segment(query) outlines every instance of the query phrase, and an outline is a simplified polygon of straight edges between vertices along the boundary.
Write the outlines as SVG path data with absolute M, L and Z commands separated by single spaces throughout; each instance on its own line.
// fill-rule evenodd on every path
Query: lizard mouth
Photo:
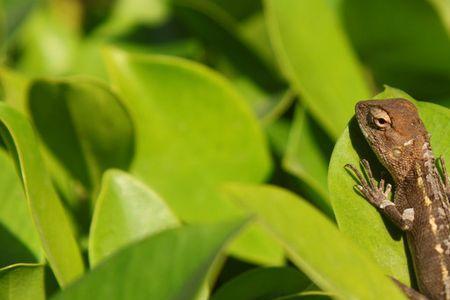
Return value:
M 366 101 L 361 101 L 356 104 L 355 109 L 355 114 L 357 122 L 362 133 L 366 141 L 373 150 L 374 143 L 376 143 L 376 139 L 374 135 L 371 123 L 371 118 L 370 109 L 379 104 L 379 101 L 375 100 L 368 100 Z
M 370 141 L 371 140 L 369 134 L 366 129 L 367 127 L 368 129 L 368 122 L 367 118 L 370 106 L 367 102 L 369 101 L 361 101 L 356 104 L 355 109 L 355 115 L 360 129 L 364 136 L 365 136 L 366 140 Z
M 362 116 L 365 115 L 368 109 L 368 104 L 367 106 L 366 101 L 359 101 L 355 106 L 355 113 L 358 123 L 361 123 L 362 119 Z

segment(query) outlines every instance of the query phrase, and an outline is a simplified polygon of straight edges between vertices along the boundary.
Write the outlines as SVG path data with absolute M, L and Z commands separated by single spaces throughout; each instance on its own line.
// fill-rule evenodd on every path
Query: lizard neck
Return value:
M 432 176 L 439 175 L 436 166 L 436 160 L 432 151 L 428 137 L 419 137 L 413 140 L 413 143 L 402 149 L 403 156 L 399 159 L 395 158 L 395 159 L 390 156 L 390 152 L 385 156 L 386 166 L 394 180 L 398 184 L 409 179 L 414 178 L 418 175 L 416 170 L 419 168 L 423 174 Z

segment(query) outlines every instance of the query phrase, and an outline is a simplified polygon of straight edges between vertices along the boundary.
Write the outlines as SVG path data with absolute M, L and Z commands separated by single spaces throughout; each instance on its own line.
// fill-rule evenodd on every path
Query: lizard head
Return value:
M 361 101 L 357 103 L 355 108 L 357 121 L 369 145 L 378 157 L 380 161 L 394 177 L 400 178 L 405 177 L 423 153 L 422 148 L 425 142 L 429 142 L 429 138 L 426 130 L 413 103 L 404 99 L 387 99 L 383 100 L 375 100 Z

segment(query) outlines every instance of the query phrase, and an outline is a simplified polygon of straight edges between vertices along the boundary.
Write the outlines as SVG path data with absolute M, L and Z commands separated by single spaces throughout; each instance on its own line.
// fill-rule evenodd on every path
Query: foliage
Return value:
M 434 152 L 450 160 L 450 88 L 450 29 L 449 4 L 438 0 L 123 0 L 0 0 L 0 246 L 0 299 L 330 299 L 405 299 L 388 274 L 411 286 L 414 276 L 401 235 L 353 190 L 354 180 L 342 166 L 368 158 L 378 179 L 384 171 L 366 143 L 353 117 L 355 103 L 361 99 L 406 97 L 415 103 L 431 136 Z

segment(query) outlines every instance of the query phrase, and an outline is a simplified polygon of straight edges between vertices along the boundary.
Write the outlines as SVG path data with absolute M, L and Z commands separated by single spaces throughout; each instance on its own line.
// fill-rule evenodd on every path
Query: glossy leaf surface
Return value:
M 1 135 L 11 153 L 23 184 L 29 207 L 36 228 L 39 235 L 42 247 L 53 271 L 60 285 L 64 286 L 82 274 L 84 268 L 81 256 L 70 224 L 65 211 L 52 185 L 40 152 L 36 137 L 30 124 L 25 117 L 5 104 L 0 102 L 0 111 Z
M 94 80 L 83 78 L 73 78 L 58 80 L 36 80 L 31 84 L 28 104 L 31 117 L 43 141 L 51 152 L 70 172 L 72 176 L 80 181 L 89 189 L 98 186 L 103 172 L 109 168 L 116 168 L 127 169 L 132 159 L 134 146 L 134 130 L 130 116 L 116 95 L 104 84 Z
M 313 115 L 332 137 L 337 138 L 341 133 L 352 114 L 354 105 L 357 100 L 367 98 L 370 93 L 355 56 L 340 25 L 337 14 L 326 0 L 307 0 L 303 1 L 291 0 L 265 0 L 265 12 L 272 44 L 284 74 L 305 102 Z
M 20 178 L 18 178 L 14 163 L 6 151 L 0 149 L 0 169 L 1 167 L 0 178 L 0 245 L 3 245 L 0 254 L 0 267 L 4 267 L 16 263 L 32 262 L 41 260 L 43 255 L 39 239 L 38 233 L 35 228 L 28 208 L 27 200 L 25 196 Z
M 177 219 L 164 202 L 157 194 L 144 184 L 126 173 L 118 170 L 109 170 L 104 176 L 101 189 L 97 200 L 91 227 L 90 231 L 89 254 L 91 266 L 97 265 L 101 261 L 123 247 L 133 242 L 141 239 L 147 236 L 169 228 L 177 226 L 179 223 Z
M 204 67 L 182 59 L 164 56 L 136 55 L 110 49 L 105 56 L 113 83 L 117 86 L 134 120 L 136 128 L 136 154 L 130 170 L 163 197 L 181 220 L 189 222 L 210 222 L 241 215 L 240 210 L 219 193 L 219 186 L 226 181 L 249 182 L 260 182 L 266 179 L 271 169 L 271 162 L 260 125 L 245 101 L 224 78 Z M 249 260 L 265 264 L 280 264 L 283 256 L 280 248 L 272 246 L 272 239 L 263 231 L 251 226 L 230 250 L 235 254 Z
M 210 269 L 217 256 L 231 239 L 243 226 L 243 220 L 213 225 L 195 225 L 165 231 L 149 237 L 126 248 L 112 256 L 76 283 L 52 299 L 54 299 L 134 299 L 194 299 L 199 293 Z
M 283 246 L 292 262 L 299 268 L 315 283 L 322 289 L 332 293 L 339 299 L 404 299 L 403 295 L 369 256 L 353 243 L 344 235 L 323 215 L 304 200 L 285 190 L 272 186 L 232 185 L 227 188 L 235 200 L 245 207 L 251 212 L 256 214 L 257 218 L 277 239 Z
M 0 269 L 0 299 L 7 300 L 24 300 L 28 299 L 39 300 L 45 300 L 44 269 L 43 265 L 33 264 L 16 264 Z

